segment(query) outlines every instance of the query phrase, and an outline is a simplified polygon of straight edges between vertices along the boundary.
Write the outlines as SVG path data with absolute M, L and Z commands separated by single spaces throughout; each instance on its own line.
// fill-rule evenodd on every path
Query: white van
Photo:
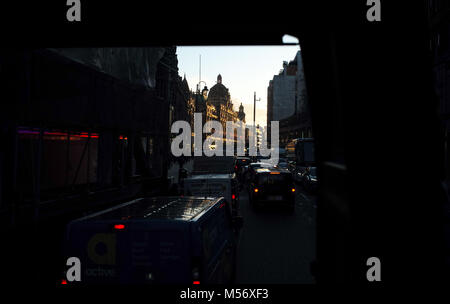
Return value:
M 232 215 L 238 215 L 238 184 L 235 173 L 209 173 L 207 174 L 201 174 L 193 175 L 185 179 L 184 180 L 184 195 L 189 196 L 214 197 L 224 197 L 231 209 Z

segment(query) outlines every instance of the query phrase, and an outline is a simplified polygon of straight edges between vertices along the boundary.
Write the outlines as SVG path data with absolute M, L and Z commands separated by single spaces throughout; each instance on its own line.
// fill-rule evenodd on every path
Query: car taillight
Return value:
M 237 198 L 236 197 L 235 194 L 232 194 L 232 198 L 233 200 Z
M 125 225 L 121 224 L 116 224 L 115 226 L 114 224 L 114 229 L 117 230 L 121 230 L 125 229 Z

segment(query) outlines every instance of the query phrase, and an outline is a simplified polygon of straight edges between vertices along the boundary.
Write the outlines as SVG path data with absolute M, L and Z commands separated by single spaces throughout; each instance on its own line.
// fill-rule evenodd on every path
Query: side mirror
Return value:
M 232 220 L 233 226 L 236 230 L 240 230 L 243 226 L 243 217 L 241 216 L 234 216 Z

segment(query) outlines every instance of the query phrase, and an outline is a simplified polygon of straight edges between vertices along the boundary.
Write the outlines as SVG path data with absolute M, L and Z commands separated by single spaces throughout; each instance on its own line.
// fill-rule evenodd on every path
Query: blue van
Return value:
M 237 232 L 242 225 L 242 218 L 238 217 L 232 218 L 225 198 L 197 197 L 155 197 L 137 199 L 98 213 L 93 214 L 73 221 L 68 224 L 66 233 L 65 252 L 68 257 L 78 257 L 81 263 L 81 280 L 78 284 L 225 284 L 233 282 L 235 273 L 236 261 Z

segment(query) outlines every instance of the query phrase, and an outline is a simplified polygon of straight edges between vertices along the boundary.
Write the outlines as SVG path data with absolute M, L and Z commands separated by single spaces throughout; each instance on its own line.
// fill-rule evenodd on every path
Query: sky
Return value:
M 195 91 L 199 80 L 199 63 L 201 54 L 201 80 L 204 81 L 209 89 L 216 84 L 218 74 L 222 75 L 222 84 L 229 89 L 234 108 L 237 111 L 242 101 L 246 115 L 246 125 L 253 124 L 253 108 L 254 92 L 256 92 L 256 99 L 261 101 L 256 101 L 256 123 L 265 126 L 267 119 L 267 88 L 274 75 L 277 75 L 282 68 L 283 61 L 289 61 L 294 60 L 296 54 L 300 49 L 299 45 L 281 45 L 279 46 L 189 46 L 177 47 L 177 51 L 179 74 L 182 78 L 185 75 L 191 90 Z M 202 81 L 201 88 L 205 85 Z

